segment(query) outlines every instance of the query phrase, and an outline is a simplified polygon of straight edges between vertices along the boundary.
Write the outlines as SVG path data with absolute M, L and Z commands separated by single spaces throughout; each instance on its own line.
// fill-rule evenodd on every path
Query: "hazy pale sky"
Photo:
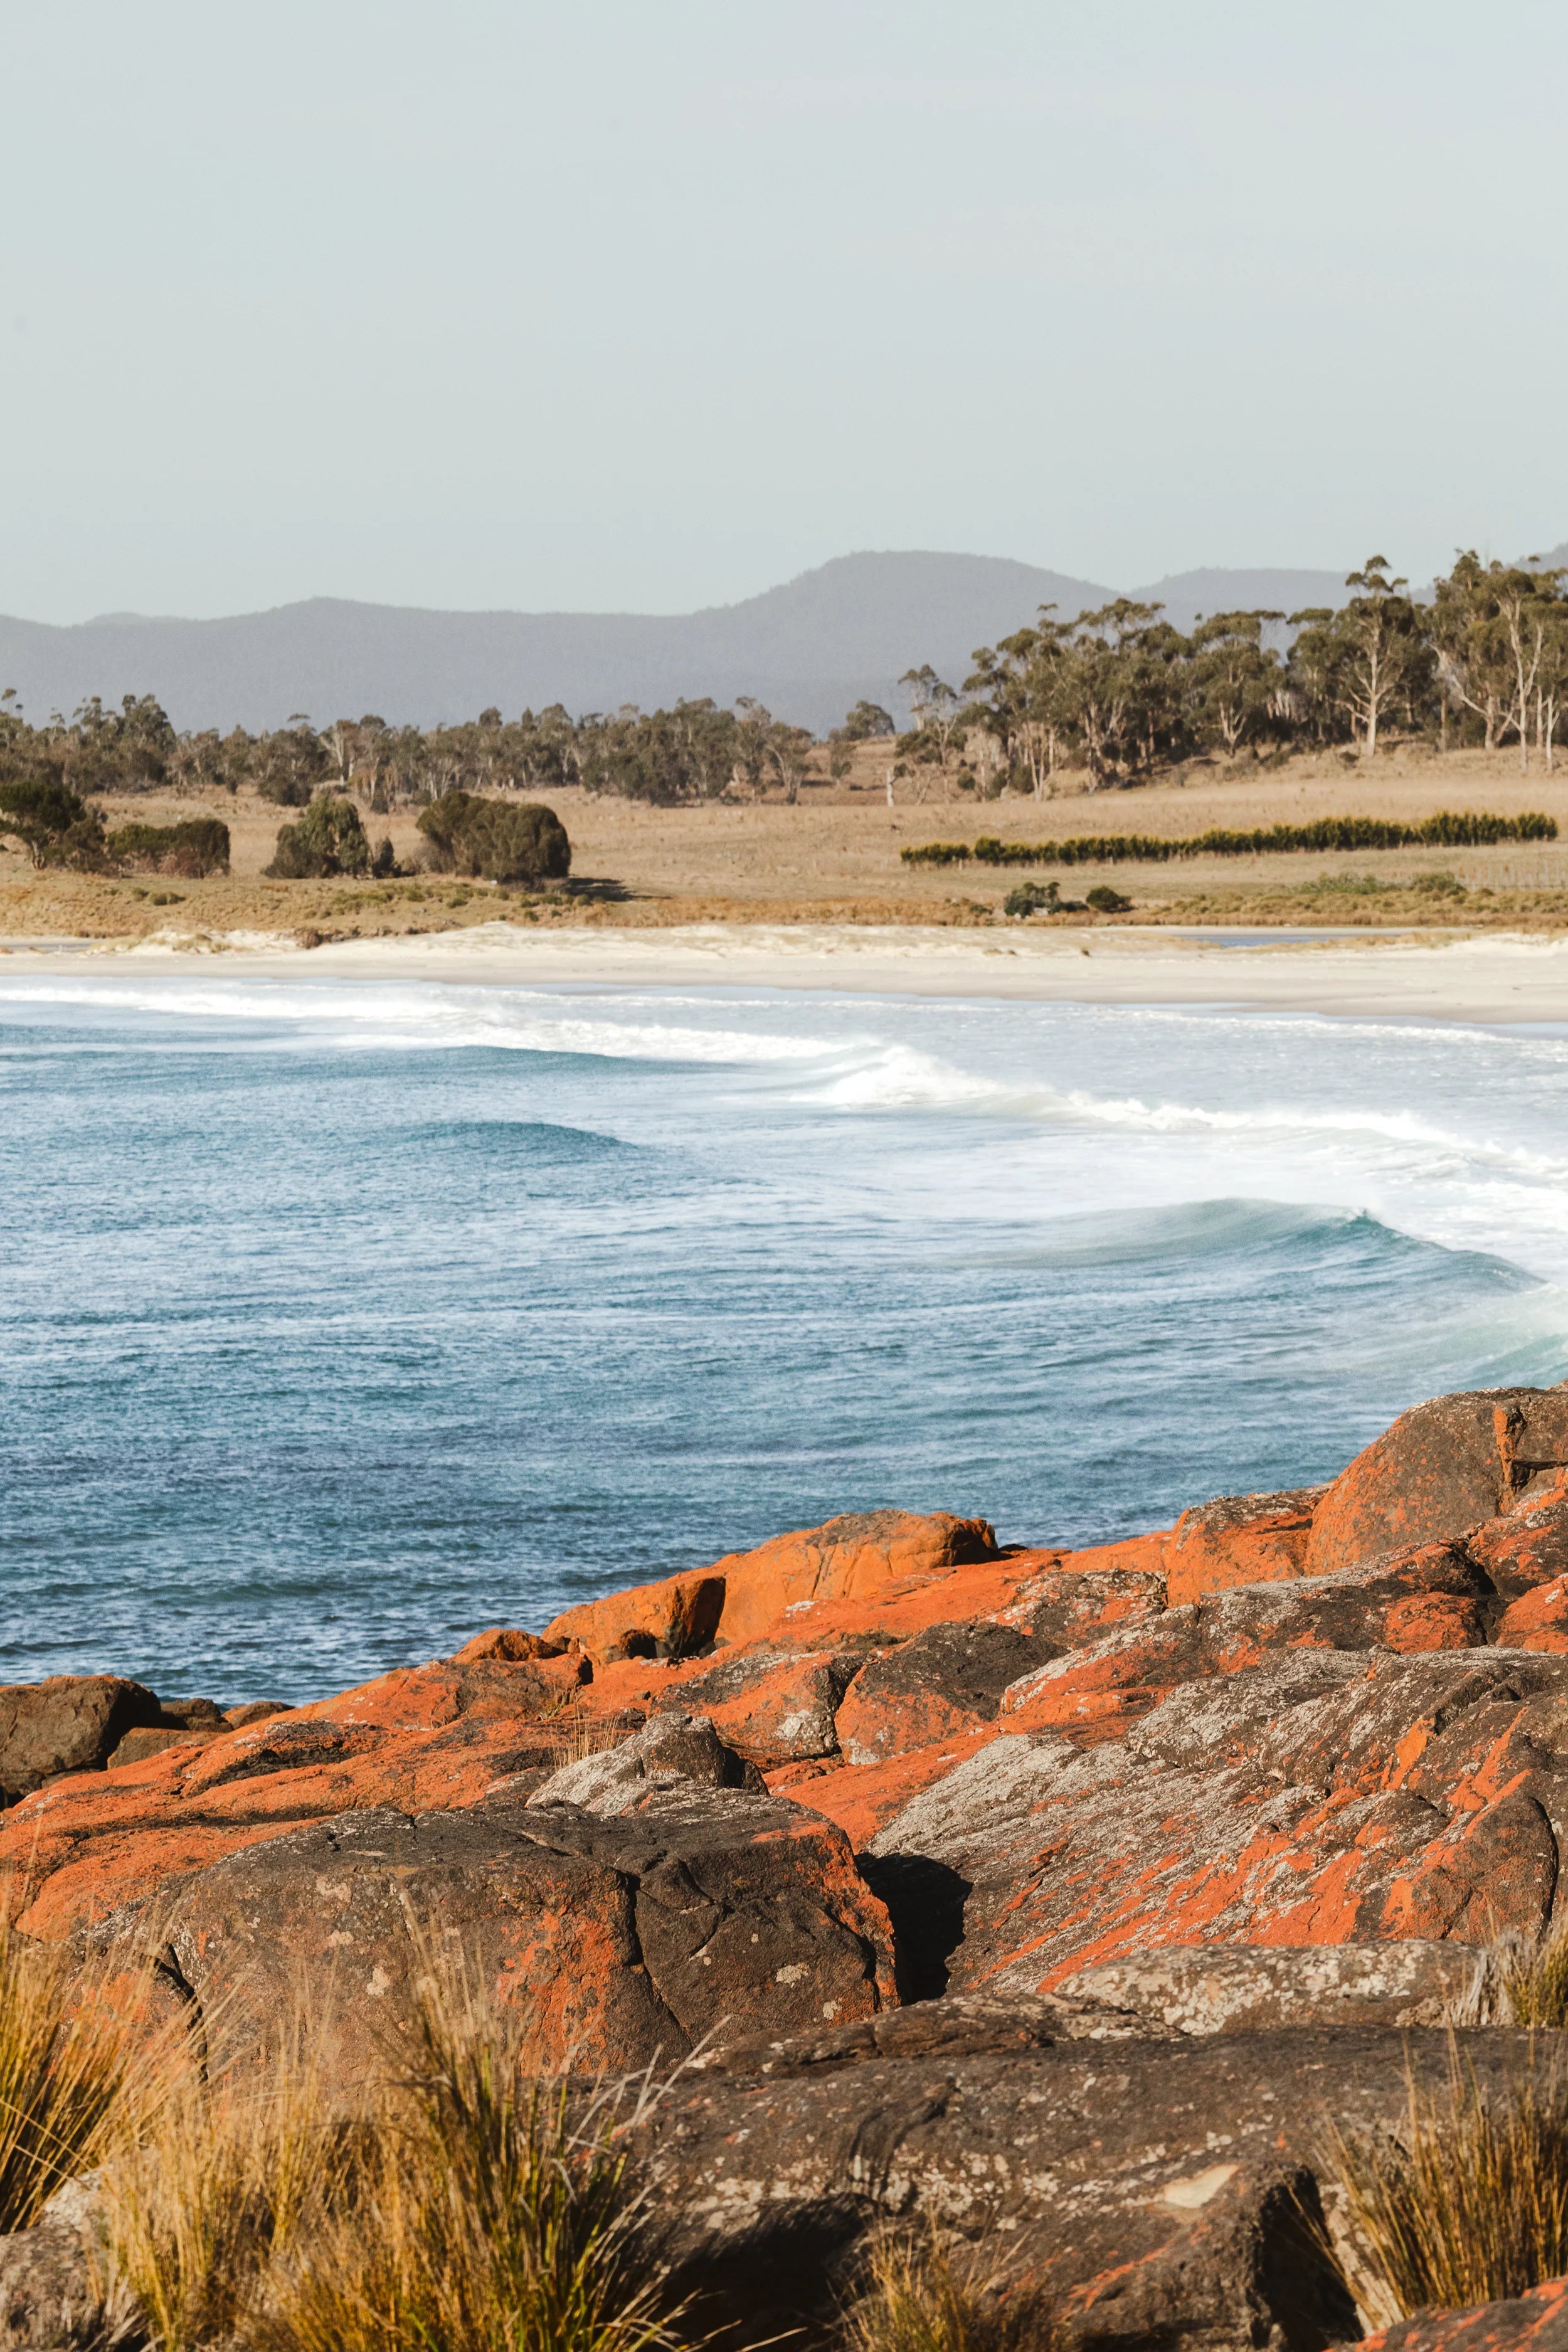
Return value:
M 927 547 L 1012 556 L 1123 585 L 1199 564 L 1342 564 L 1376 551 L 1426 577 L 1461 542 L 1512 556 L 1568 538 L 1564 161 L 1568 12 L 1546 0 L 0 0 L 5 131 L 0 136 L 0 611 L 59 621 L 119 608 L 209 615 L 317 593 L 458 607 L 679 610 L 736 599 L 850 549 Z

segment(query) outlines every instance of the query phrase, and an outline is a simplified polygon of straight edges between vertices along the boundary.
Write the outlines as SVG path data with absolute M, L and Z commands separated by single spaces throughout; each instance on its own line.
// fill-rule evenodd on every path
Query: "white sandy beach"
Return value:
M 230 971 L 290 969 L 311 976 L 411 978 L 535 986 L 758 987 L 941 997 L 999 997 L 1115 1003 L 1250 1003 L 1332 1014 L 1407 1016 L 1474 1023 L 1568 1021 L 1568 937 L 1494 934 L 1261 940 L 1136 929 L 993 932 L 929 927 L 714 925 L 677 928 L 535 930 L 499 922 L 414 939 L 349 941 L 302 950 L 285 936 L 248 933 L 192 938 L 170 934 L 135 945 L 13 942 L 0 950 L 0 973 L 94 971 L 120 963 L 187 970 L 194 955 L 211 956 Z

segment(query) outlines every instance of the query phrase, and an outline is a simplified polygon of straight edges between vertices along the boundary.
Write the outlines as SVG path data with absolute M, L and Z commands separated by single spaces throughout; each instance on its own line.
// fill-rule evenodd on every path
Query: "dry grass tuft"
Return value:
M 222 2339 L 242 2352 L 676 2352 L 687 2340 L 647 2230 L 644 2201 L 620 2140 L 620 2125 L 639 2110 L 647 2085 L 594 2097 L 528 2078 L 519 2041 L 462 1980 L 460 1966 L 440 1978 L 427 1968 L 412 2042 L 389 2054 L 385 2078 L 368 2086 L 353 2119 L 335 2113 L 309 2060 L 312 2035 L 302 2026 L 265 2065 L 164 2065 L 157 2093 L 127 2113 L 122 2140 L 102 2167 L 102 2197 L 111 2272 L 159 2352 L 184 2352 Z
M 355 2168 L 355 2138 L 329 2111 L 306 2053 L 308 2037 L 300 2031 L 264 2062 L 209 2079 L 196 2050 L 165 2052 L 163 2063 L 125 2105 L 119 2137 L 101 2168 L 100 2188 L 110 2267 L 161 2352 L 178 2352 L 239 2333 L 258 2301 L 269 2268 L 293 2252 L 309 2221 L 348 2193 Z
M 954 2252 L 933 2224 L 916 2236 L 889 2231 L 874 2242 L 866 2259 L 859 2293 L 845 2310 L 840 2338 L 845 2352 L 1054 2352 L 1063 2336 L 1054 2300 L 1044 2289 L 1010 2283 L 1005 2267 L 989 2266 L 984 2243 Z
M 1423 2097 L 1411 2082 L 1406 2120 L 1401 2133 L 1334 2134 L 1330 2147 L 1362 2246 L 1370 2285 L 1356 2294 L 1368 2322 L 1378 2326 L 1427 2307 L 1452 2309 L 1511 2296 L 1568 2272 L 1568 2088 L 1555 2067 L 1542 2077 L 1531 2074 L 1505 2102 L 1492 2102 L 1455 2052 L 1447 2095 L 1436 2100 Z
M 1500 1991 L 1510 2020 L 1519 2025 L 1559 2029 L 1568 2026 L 1568 1922 L 1566 1918 L 1532 1947 L 1504 1948 L 1498 1953 L 1496 1965 Z
M 97 2163 L 128 2075 L 131 2044 L 127 2027 L 101 1998 L 101 1989 L 74 1974 L 64 1954 L 21 1934 L 0 1911 L 0 2231 L 27 2227 L 56 2188 Z

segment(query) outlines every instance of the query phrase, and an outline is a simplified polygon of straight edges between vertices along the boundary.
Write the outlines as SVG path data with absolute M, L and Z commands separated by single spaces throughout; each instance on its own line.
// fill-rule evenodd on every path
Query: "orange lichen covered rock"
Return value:
M 1501 1593 L 1511 1599 L 1532 1588 L 1568 1573 L 1568 1500 L 1550 1494 L 1542 1499 L 1526 1496 L 1508 1513 L 1467 1531 L 1464 1539 L 1466 1551 L 1490 1577 Z
M 1429 1401 L 1403 1414 L 1330 1485 L 1315 1510 L 1308 1551 L 1308 1574 L 1336 1573 L 1390 1549 L 1454 1538 L 1505 1512 L 1539 1482 L 1548 1485 L 1558 1466 L 1568 1463 L 1568 1392 L 1559 1390 L 1510 1389 L 1452 1394 Z
M 1300 1577 L 1307 1573 L 1306 1558 L 1313 1511 L 1325 1489 L 1315 1488 L 1219 1498 L 1183 1513 L 1164 1547 L 1163 1561 L 1170 1601 L 1176 1605 L 1237 1585 Z
M 487 1660 L 523 1663 L 557 1658 L 565 1653 L 568 1645 L 526 1631 L 497 1626 L 475 1635 L 454 1654 L 450 1663 L 458 1664 Z
M 635 1813 L 603 1815 L 566 1802 L 531 1807 L 501 1795 L 458 1811 L 359 1810 L 230 1854 L 182 1885 L 155 1930 L 204 2007 L 222 2005 L 231 2034 L 286 2031 L 303 1983 L 317 1988 L 321 2008 L 311 2052 L 328 2084 L 353 2091 L 383 2058 L 387 2036 L 407 2021 L 425 1952 L 454 1958 L 499 2008 L 525 2003 L 526 2056 L 540 2071 L 625 2072 L 679 2062 L 721 2019 L 739 2032 L 816 2030 L 870 2017 L 894 1999 L 891 1936 L 885 1911 L 862 1880 L 844 1835 L 824 1818 L 748 1790 L 689 1786 L 655 1791 Z M 133 1910 L 107 1924 L 108 1947 L 134 1948 L 142 1922 Z
M 1058 1554 L 1058 1564 L 1065 1570 L 1079 1573 L 1100 1573 L 1122 1571 L 1164 1576 L 1166 1547 L 1175 1530 L 1163 1528 L 1107 1544 Z
M 924 1515 L 888 1509 L 840 1516 L 818 1528 L 782 1535 L 750 1553 L 728 1556 L 716 1563 L 711 1573 L 724 1580 L 725 1593 L 719 1633 L 725 1642 L 738 1643 L 763 1636 L 786 1610 L 800 1602 L 822 1600 L 866 1601 L 944 1577 L 954 1568 L 996 1557 L 994 1532 L 987 1521 L 939 1512 Z
M 1184 1683 L 1240 1672 L 1279 1649 L 1390 1650 L 1404 1654 L 1471 1648 L 1488 1640 L 1487 1581 L 1457 1546 L 1435 1545 L 1399 1554 L 1344 1576 L 1234 1589 L 1112 1633 L 1089 1648 L 1074 1649 L 1022 1677 L 1001 1696 L 1000 1720 L 1006 1729 L 1061 1731 L 1085 1740 L 1115 1737 Z
M 911 1749 L 950 1741 L 995 1720 L 1004 1691 L 1058 1649 L 1055 1643 L 1013 1625 L 982 1622 L 935 1626 L 909 1642 L 870 1657 L 847 1688 L 837 1716 L 837 1744 L 850 1765 L 877 1764 Z
M 26 1896 L 17 1922 L 29 1933 L 55 1939 L 226 1853 L 300 1824 L 365 1806 L 392 1804 L 409 1811 L 475 1803 L 503 1777 L 553 1769 L 560 1757 L 559 1718 L 581 1662 L 564 1658 L 523 1664 L 438 1664 L 394 1672 L 353 1691 L 195 1743 L 186 1742 L 121 1769 L 58 1779 L 0 1818 L 0 1872 L 14 1871 Z
M 793 1602 L 777 1615 L 758 1638 L 791 1649 L 888 1645 L 914 1637 L 932 1626 L 1000 1615 L 1009 1610 L 1042 1574 L 1055 1569 L 1065 1556 L 1058 1549 L 1011 1549 L 995 1557 L 965 1564 L 931 1579 L 921 1578 L 888 1587 L 869 1598 L 826 1597 Z
M 719 1735 L 742 1757 L 764 1769 L 835 1755 L 839 1748 L 834 1718 L 847 1685 L 862 1662 L 861 1655 L 816 1651 L 795 1654 L 761 1647 L 722 1654 L 673 1676 L 654 1701 L 655 1707 L 675 1707 L 709 1717 Z
M 904 1854 L 964 1884 L 963 1940 L 950 1962 L 954 1989 L 1048 1989 L 1079 1969 L 1131 1953 L 1200 1943 L 1305 1945 L 1421 1937 L 1484 1945 L 1509 1929 L 1533 1938 L 1551 1916 L 1558 1864 L 1552 1824 L 1568 1808 L 1568 1658 L 1496 1652 L 1401 1655 L 1314 1649 L 1287 1652 L 1232 1675 L 1179 1685 L 1117 1737 L 1084 1746 L 1050 1732 L 997 1738 L 931 1784 L 871 1842 L 874 1855 Z
M 798 1765 L 765 1774 L 770 1788 L 840 1825 L 857 1850 L 866 1846 L 918 1796 L 994 1741 L 994 1727 L 985 1727 L 895 1757 L 883 1763 L 857 1767 L 845 1764 L 815 1769 Z
M 1500 1646 L 1552 1653 L 1568 1653 L 1568 1575 L 1531 1590 L 1510 1605 L 1498 1622 L 1494 1639 Z
M 710 1643 L 717 1633 L 725 1599 L 724 1580 L 720 1570 L 681 1575 L 625 1591 L 568 1610 L 553 1620 L 545 1632 L 551 1643 L 577 1643 L 595 1665 L 628 1657 L 682 1657 Z
M 1568 2276 L 1525 2290 L 1520 2296 L 1452 2310 L 1424 2310 L 1363 2339 L 1362 2352 L 1568 2352 Z

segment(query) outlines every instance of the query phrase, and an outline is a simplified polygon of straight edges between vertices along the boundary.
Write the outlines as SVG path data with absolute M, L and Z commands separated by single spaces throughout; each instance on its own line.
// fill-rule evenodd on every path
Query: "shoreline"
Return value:
M 1257 930 L 1206 935 L 1156 927 L 993 935 L 942 927 L 734 924 L 540 932 L 500 922 L 407 938 L 342 940 L 304 949 L 289 934 L 172 935 L 129 944 L 0 940 L 0 987 L 7 978 L 184 971 L 195 961 L 237 975 L 404 980 L 535 987 L 757 988 L 940 998 L 996 998 L 1112 1004 L 1246 1005 L 1340 1016 L 1406 1017 L 1482 1024 L 1568 1020 L 1568 935 L 1366 933 L 1262 938 Z

